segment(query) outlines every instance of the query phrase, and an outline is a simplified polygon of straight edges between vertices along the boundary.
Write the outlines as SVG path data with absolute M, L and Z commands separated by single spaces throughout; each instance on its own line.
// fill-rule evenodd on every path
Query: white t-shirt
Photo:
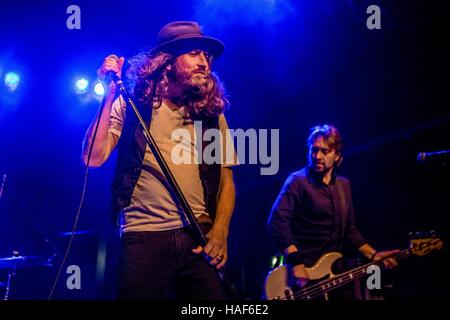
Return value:
M 193 160 L 194 154 L 198 155 L 197 149 L 196 128 L 193 121 L 184 117 L 184 108 L 173 110 L 163 103 L 160 107 L 152 110 L 152 116 L 150 126 L 150 132 L 154 139 L 196 217 L 207 213 L 206 209 L 203 188 L 199 173 L 199 165 Z M 146 145 L 141 174 L 133 191 L 130 205 L 119 214 L 120 232 L 139 231 L 161 231 L 179 228 L 189 223 L 182 221 L 180 215 L 181 209 L 177 208 L 173 195 L 169 192 L 170 188 L 154 156 Z M 120 137 L 125 117 L 125 102 L 121 96 L 113 102 L 110 120 L 109 132 Z M 172 157 L 173 149 L 178 150 L 182 147 L 185 156 L 190 154 L 190 163 L 175 164 Z M 219 129 L 223 137 L 231 139 L 228 130 L 228 125 L 225 117 L 222 113 L 219 117 Z M 186 139 L 186 135 L 175 135 L 179 139 L 172 138 L 173 131 L 181 129 L 193 139 Z M 227 157 L 225 153 L 231 149 L 223 147 L 223 157 Z M 227 164 L 223 160 L 222 168 L 237 164 Z M 224 147 L 226 138 L 221 143 Z M 234 147 L 232 151 L 235 160 Z

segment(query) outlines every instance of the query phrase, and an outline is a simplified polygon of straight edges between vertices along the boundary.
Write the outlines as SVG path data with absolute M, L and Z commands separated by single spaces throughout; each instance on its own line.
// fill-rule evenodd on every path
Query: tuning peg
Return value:
M 437 232 L 434 230 L 423 232 L 425 231 L 419 231 L 411 232 L 409 233 L 409 237 L 411 240 L 414 239 L 418 239 L 433 238 L 437 238 Z
M 417 239 L 422 238 L 422 233 L 419 231 L 413 231 L 415 232 L 410 232 L 409 234 L 409 238 L 412 239 Z

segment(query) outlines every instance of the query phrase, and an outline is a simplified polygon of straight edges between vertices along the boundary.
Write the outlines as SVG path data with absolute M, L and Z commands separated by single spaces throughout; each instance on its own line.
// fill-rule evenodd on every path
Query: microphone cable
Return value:
M 61 274 L 63 268 L 65 264 L 71 248 L 80 215 L 83 204 L 86 191 L 87 181 L 89 170 L 89 166 L 92 152 L 95 141 L 97 134 L 100 121 L 103 110 L 105 103 L 102 103 L 100 108 L 98 118 L 95 127 L 94 132 L 88 154 L 83 182 L 83 185 L 79 204 L 78 208 L 73 225 L 71 234 L 69 242 L 65 251 L 64 257 L 59 268 L 56 276 L 52 285 L 52 287 L 47 300 L 51 300 L 55 289 Z

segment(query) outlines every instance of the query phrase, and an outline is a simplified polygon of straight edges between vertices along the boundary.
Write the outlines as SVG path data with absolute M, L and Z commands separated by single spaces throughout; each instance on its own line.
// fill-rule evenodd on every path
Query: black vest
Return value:
M 120 212 L 126 207 L 130 205 L 133 192 L 141 173 L 146 146 L 146 141 L 133 110 L 127 105 L 126 112 L 126 117 L 122 131 L 118 144 L 118 155 L 115 174 L 112 186 L 112 208 L 114 215 L 114 219 L 116 222 Z M 199 172 L 204 190 L 204 195 L 206 210 L 213 221 L 215 217 L 216 205 L 220 181 L 221 165 L 217 164 L 207 165 L 202 162 L 199 166 Z M 219 129 L 218 117 L 201 119 L 203 131 L 212 128 Z M 151 108 L 144 108 L 140 107 L 139 109 L 148 129 L 151 121 Z M 210 143 L 202 142 L 202 151 Z

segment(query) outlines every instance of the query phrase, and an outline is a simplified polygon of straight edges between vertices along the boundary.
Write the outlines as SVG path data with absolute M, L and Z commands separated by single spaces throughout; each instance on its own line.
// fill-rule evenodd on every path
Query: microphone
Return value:
M 439 162 L 444 164 L 449 163 L 450 163 L 450 150 L 441 150 L 443 151 L 427 152 L 423 152 L 419 153 L 417 157 L 417 161 L 422 163 L 431 162 Z
M 105 76 L 105 83 L 109 85 L 111 81 L 116 82 L 122 79 L 113 71 L 108 71 Z

